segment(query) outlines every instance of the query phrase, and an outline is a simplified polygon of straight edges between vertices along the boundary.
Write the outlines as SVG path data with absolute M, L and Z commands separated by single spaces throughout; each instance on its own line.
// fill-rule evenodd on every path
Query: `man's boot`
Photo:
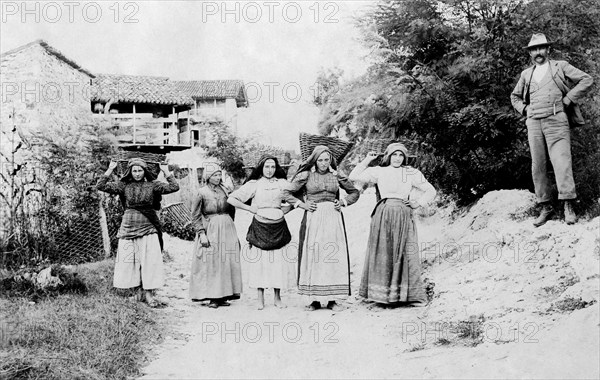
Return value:
M 539 215 L 535 221 L 533 223 L 535 227 L 538 227 L 546 223 L 551 217 L 554 212 L 554 211 L 550 203 L 541 203 L 542 207 Z
M 565 222 L 569 225 L 575 224 L 577 219 L 572 205 L 572 201 L 568 200 L 564 200 L 564 214 Z

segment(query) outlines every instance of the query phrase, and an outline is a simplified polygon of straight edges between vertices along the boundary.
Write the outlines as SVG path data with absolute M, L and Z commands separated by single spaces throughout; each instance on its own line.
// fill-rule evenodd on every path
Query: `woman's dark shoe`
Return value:
M 223 306 L 228 307 L 226 306 L 231 306 L 231 303 L 226 300 L 220 300 L 218 304 L 219 306 Z
M 215 301 L 211 301 L 208 305 L 209 308 L 215 308 L 215 309 L 219 307 L 219 304 Z
M 321 307 L 321 306 L 320 302 L 316 301 L 313 301 L 310 305 L 306 306 L 306 310 L 310 311 L 314 311 L 320 309 Z
M 331 310 L 334 311 L 340 311 L 344 310 L 344 307 L 343 307 L 335 302 L 336 301 L 329 301 L 326 307 Z

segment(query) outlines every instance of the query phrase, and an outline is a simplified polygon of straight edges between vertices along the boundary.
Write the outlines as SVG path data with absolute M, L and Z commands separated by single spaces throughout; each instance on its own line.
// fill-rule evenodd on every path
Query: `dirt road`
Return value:
M 357 204 L 345 210 L 351 254 L 353 296 L 344 304 L 345 310 L 336 313 L 326 309 L 312 312 L 304 310 L 304 301 L 294 292 L 282 293 L 287 309 L 276 309 L 272 304 L 272 292 L 266 291 L 267 306 L 263 311 L 256 310 L 256 290 L 245 287 L 241 300 L 232 301 L 232 306 L 213 309 L 187 300 L 192 243 L 168 237 L 165 243 L 173 260 L 167 264 L 166 286 L 159 295 L 170 304 L 163 316 L 171 327 L 165 334 L 164 343 L 157 347 L 154 360 L 144 369 L 144 379 L 253 378 L 598 378 L 600 371 L 598 363 L 600 322 L 597 299 L 584 308 L 566 312 L 547 312 L 547 306 L 562 295 L 558 291 L 545 298 L 538 295 L 539 283 L 526 285 L 532 270 L 539 272 L 540 261 L 515 265 L 509 260 L 493 262 L 481 259 L 450 261 L 426 265 L 425 276 L 434 279 L 436 296 L 428 307 L 386 309 L 361 301 L 356 295 L 363 262 L 371 208 L 374 204 L 373 194 L 365 194 Z M 449 238 L 446 232 L 447 221 L 438 214 L 419 222 L 419 235 L 422 246 L 427 247 Z M 249 214 L 240 211 L 235 222 L 242 242 L 250 220 Z M 289 228 L 297 235 L 301 212 L 288 213 Z M 580 227 L 592 232 L 579 240 L 593 239 L 597 232 L 593 224 Z M 546 231 L 529 229 L 529 223 L 515 221 L 523 225 L 524 236 Z M 563 265 L 562 270 L 545 268 L 557 276 L 570 271 Z M 561 227 L 560 221 L 549 223 L 548 232 Z M 599 282 L 592 269 L 591 281 Z M 479 230 L 493 227 L 490 221 Z M 548 274 L 548 281 L 555 283 L 555 279 Z

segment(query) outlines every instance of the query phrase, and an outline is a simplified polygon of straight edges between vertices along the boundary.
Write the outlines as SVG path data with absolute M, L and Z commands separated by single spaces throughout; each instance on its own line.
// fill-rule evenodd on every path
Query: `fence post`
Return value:
M 105 195 L 101 193 L 99 203 L 99 209 L 100 225 L 102 234 L 103 246 L 105 254 L 105 258 L 109 258 L 111 253 L 110 237 L 108 229 L 106 213 L 104 209 L 103 202 L 104 204 Z

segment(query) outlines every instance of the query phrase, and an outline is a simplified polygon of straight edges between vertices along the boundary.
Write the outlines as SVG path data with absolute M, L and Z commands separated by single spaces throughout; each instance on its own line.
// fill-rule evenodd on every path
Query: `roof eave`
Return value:
M 49 45 L 46 41 L 42 39 L 38 39 L 29 43 L 16 48 L 1 54 L 0 59 L 28 48 L 35 45 L 39 45 L 43 48 L 50 54 L 77 70 L 85 74 L 91 78 L 95 78 L 96 76 L 76 63 L 76 62 L 68 58 L 58 50 Z

